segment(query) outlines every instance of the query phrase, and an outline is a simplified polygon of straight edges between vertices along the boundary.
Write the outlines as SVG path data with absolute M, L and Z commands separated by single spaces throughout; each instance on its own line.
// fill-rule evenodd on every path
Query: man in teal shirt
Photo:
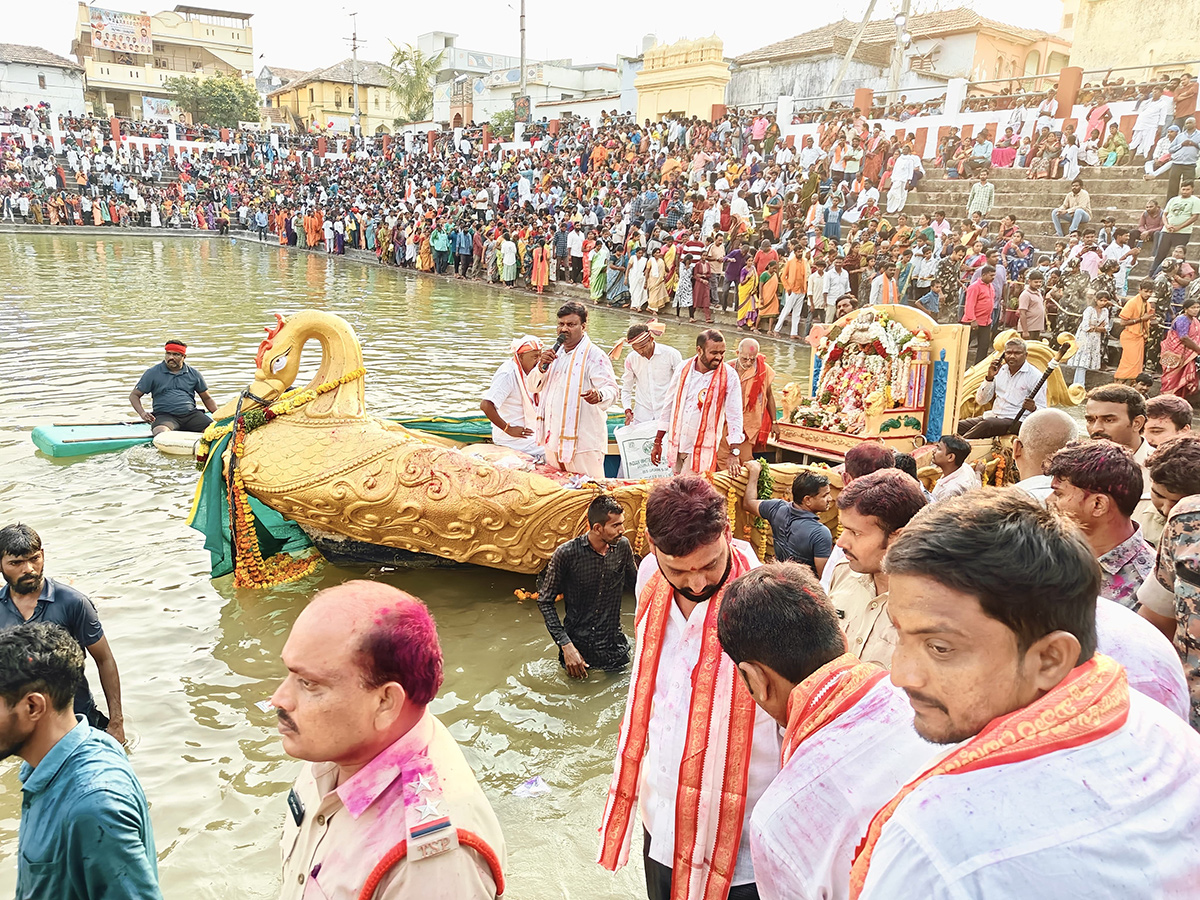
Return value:
M 84 671 L 84 654 L 73 637 L 57 625 L 33 622 L 0 632 L 0 759 L 15 755 L 25 760 L 19 772 L 23 794 L 20 827 L 16 900 L 160 900 L 154 840 L 146 798 L 120 744 L 73 713 L 73 700 Z

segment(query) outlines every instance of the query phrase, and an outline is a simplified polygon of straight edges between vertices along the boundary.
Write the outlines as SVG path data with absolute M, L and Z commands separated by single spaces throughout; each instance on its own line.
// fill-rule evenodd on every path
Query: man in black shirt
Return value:
M 759 500 L 757 494 L 761 463 L 753 459 L 747 463 L 747 483 L 743 496 L 743 509 L 767 520 L 772 529 L 774 552 L 777 561 L 794 561 L 808 565 L 820 577 L 833 547 L 831 531 L 819 521 L 817 514 L 827 511 L 832 501 L 829 479 L 823 475 L 808 471 L 800 471 L 795 477 L 791 486 L 792 502 L 771 499 Z
M 560 647 L 559 658 L 572 678 L 586 678 L 591 665 L 610 671 L 624 668 L 629 662 L 629 644 L 619 625 L 623 592 L 635 588 L 637 570 L 631 545 L 624 535 L 624 513 L 619 503 L 610 496 L 601 494 L 594 499 L 588 509 L 589 532 L 562 545 L 556 550 L 542 576 L 539 587 L 538 603 L 550 635 Z M 565 621 L 561 620 L 554 604 L 560 593 L 564 599 Z

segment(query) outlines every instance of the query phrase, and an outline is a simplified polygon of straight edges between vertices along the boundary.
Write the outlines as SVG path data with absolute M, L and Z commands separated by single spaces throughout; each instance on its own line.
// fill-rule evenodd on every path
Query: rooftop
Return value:
M 254 15 L 251 13 L 234 11 L 230 10 L 186 5 L 177 5 L 174 9 L 175 12 L 185 16 L 190 15 L 202 15 L 225 18 L 249 20 Z
M 300 74 L 284 86 L 272 92 L 268 96 L 297 89 L 313 82 L 330 82 L 351 85 L 354 81 L 353 70 L 354 62 L 352 58 L 348 58 L 327 68 L 316 69 Z M 366 86 L 388 87 L 390 83 L 388 76 L 391 70 L 383 64 L 367 60 L 358 60 L 357 65 L 357 83 Z M 272 68 L 272 72 L 281 73 L 281 69 Z
M 264 68 L 269 70 L 272 74 L 279 77 L 286 83 L 293 82 L 305 75 L 307 71 L 303 70 L 269 65 Z
M 1016 26 L 986 18 L 969 9 L 958 8 L 914 15 L 909 18 L 906 29 L 916 40 L 979 30 L 995 31 L 1019 40 L 1033 42 L 1054 38 L 1050 33 Z M 837 51 L 840 44 L 843 54 L 856 34 L 861 23 L 844 19 L 769 45 L 734 58 L 738 66 Z M 860 51 L 865 47 L 878 51 L 880 44 L 890 48 L 896 37 L 895 22 L 891 17 L 869 21 L 860 41 Z
M 36 46 L 6 43 L 0 43 L 0 63 L 11 64 L 25 64 L 77 70 L 82 70 L 83 67 L 68 59 Z

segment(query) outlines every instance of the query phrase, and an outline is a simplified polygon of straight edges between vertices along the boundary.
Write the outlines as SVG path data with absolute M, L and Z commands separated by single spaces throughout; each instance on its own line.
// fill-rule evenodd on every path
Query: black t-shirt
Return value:
M 806 564 L 816 572 L 815 561 L 818 557 L 827 559 L 831 555 L 833 544 L 831 532 L 822 524 L 814 513 L 796 508 L 792 503 L 782 500 L 766 500 L 759 503 L 759 514 L 771 524 L 775 556 L 778 561 L 794 561 Z

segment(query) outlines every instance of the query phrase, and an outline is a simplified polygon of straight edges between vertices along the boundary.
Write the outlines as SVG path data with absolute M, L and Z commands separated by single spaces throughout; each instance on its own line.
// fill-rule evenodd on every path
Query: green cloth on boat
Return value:
M 210 447 L 210 454 L 200 479 L 188 524 L 205 535 L 204 547 L 209 551 L 211 575 L 215 578 L 232 573 L 234 566 L 227 489 L 221 461 L 232 437 L 229 433 Z M 256 521 L 256 531 L 261 553 L 265 560 L 280 552 L 296 555 L 312 547 L 312 543 L 299 525 L 250 495 L 250 505 Z

